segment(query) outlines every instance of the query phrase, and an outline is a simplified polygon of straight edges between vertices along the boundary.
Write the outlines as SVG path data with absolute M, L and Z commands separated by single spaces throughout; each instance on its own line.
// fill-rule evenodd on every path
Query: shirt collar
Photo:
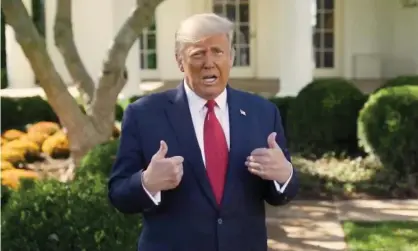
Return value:
M 184 79 L 184 86 L 186 95 L 188 99 L 189 105 L 191 107 L 198 107 L 200 111 L 205 105 L 206 105 L 207 101 L 196 94 L 188 85 Z M 226 87 L 219 96 L 215 98 L 215 100 L 220 110 L 222 110 L 226 109 L 227 101 L 227 94 Z

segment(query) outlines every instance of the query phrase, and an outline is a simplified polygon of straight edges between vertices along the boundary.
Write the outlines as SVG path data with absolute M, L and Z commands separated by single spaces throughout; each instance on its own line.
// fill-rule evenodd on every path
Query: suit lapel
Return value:
M 195 133 L 186 95 L 182 83 L 177 89 L 169 94 L 171 103 L 166 110 L 166 114 L 173 129 L 174 129 L 177 140 L 182 149 L 183 155 L 186 161 L 188 161 L 201 189 L 211 202 L 213 206 L 218 207 L 208 179 L 203 161 L 201 155 L 201 153 Z

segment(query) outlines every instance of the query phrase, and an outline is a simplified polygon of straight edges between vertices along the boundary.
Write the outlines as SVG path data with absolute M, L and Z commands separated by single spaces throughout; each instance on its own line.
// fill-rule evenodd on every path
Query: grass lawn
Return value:
M 349 248 L 350 251 L 418 251 L 418 222 L 358 222 L 348 221 L 343 223 L 343 226 Z

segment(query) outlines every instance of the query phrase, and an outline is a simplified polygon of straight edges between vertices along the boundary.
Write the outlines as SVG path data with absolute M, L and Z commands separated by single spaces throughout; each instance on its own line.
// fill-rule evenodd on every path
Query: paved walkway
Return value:
M 268 242 L 270 251 L 278 250 L 283 251 L 329 251 L 348 250 L 344 239 L 344 233 L 342 228 L 340 222 L 344 220 L 386 221 L 391 220 L 414 221 L 418 221 L 418 200 L 389 200 L 385 201 L 371 200 L 349 200 L 345 201 L 294 201 L 283 207 L 276 208 L 268 206 L 266 212 L 266 221 L 268 233 Z

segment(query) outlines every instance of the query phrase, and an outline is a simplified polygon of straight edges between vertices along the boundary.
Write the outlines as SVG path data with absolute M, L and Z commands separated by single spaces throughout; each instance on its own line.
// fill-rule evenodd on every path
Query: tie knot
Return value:
M 208 110 L 213 111 L 215 106 L 216 106 L 216 101 L 212 100 L 208 100 L 206 104 L 206 105 L 208 108 Z

